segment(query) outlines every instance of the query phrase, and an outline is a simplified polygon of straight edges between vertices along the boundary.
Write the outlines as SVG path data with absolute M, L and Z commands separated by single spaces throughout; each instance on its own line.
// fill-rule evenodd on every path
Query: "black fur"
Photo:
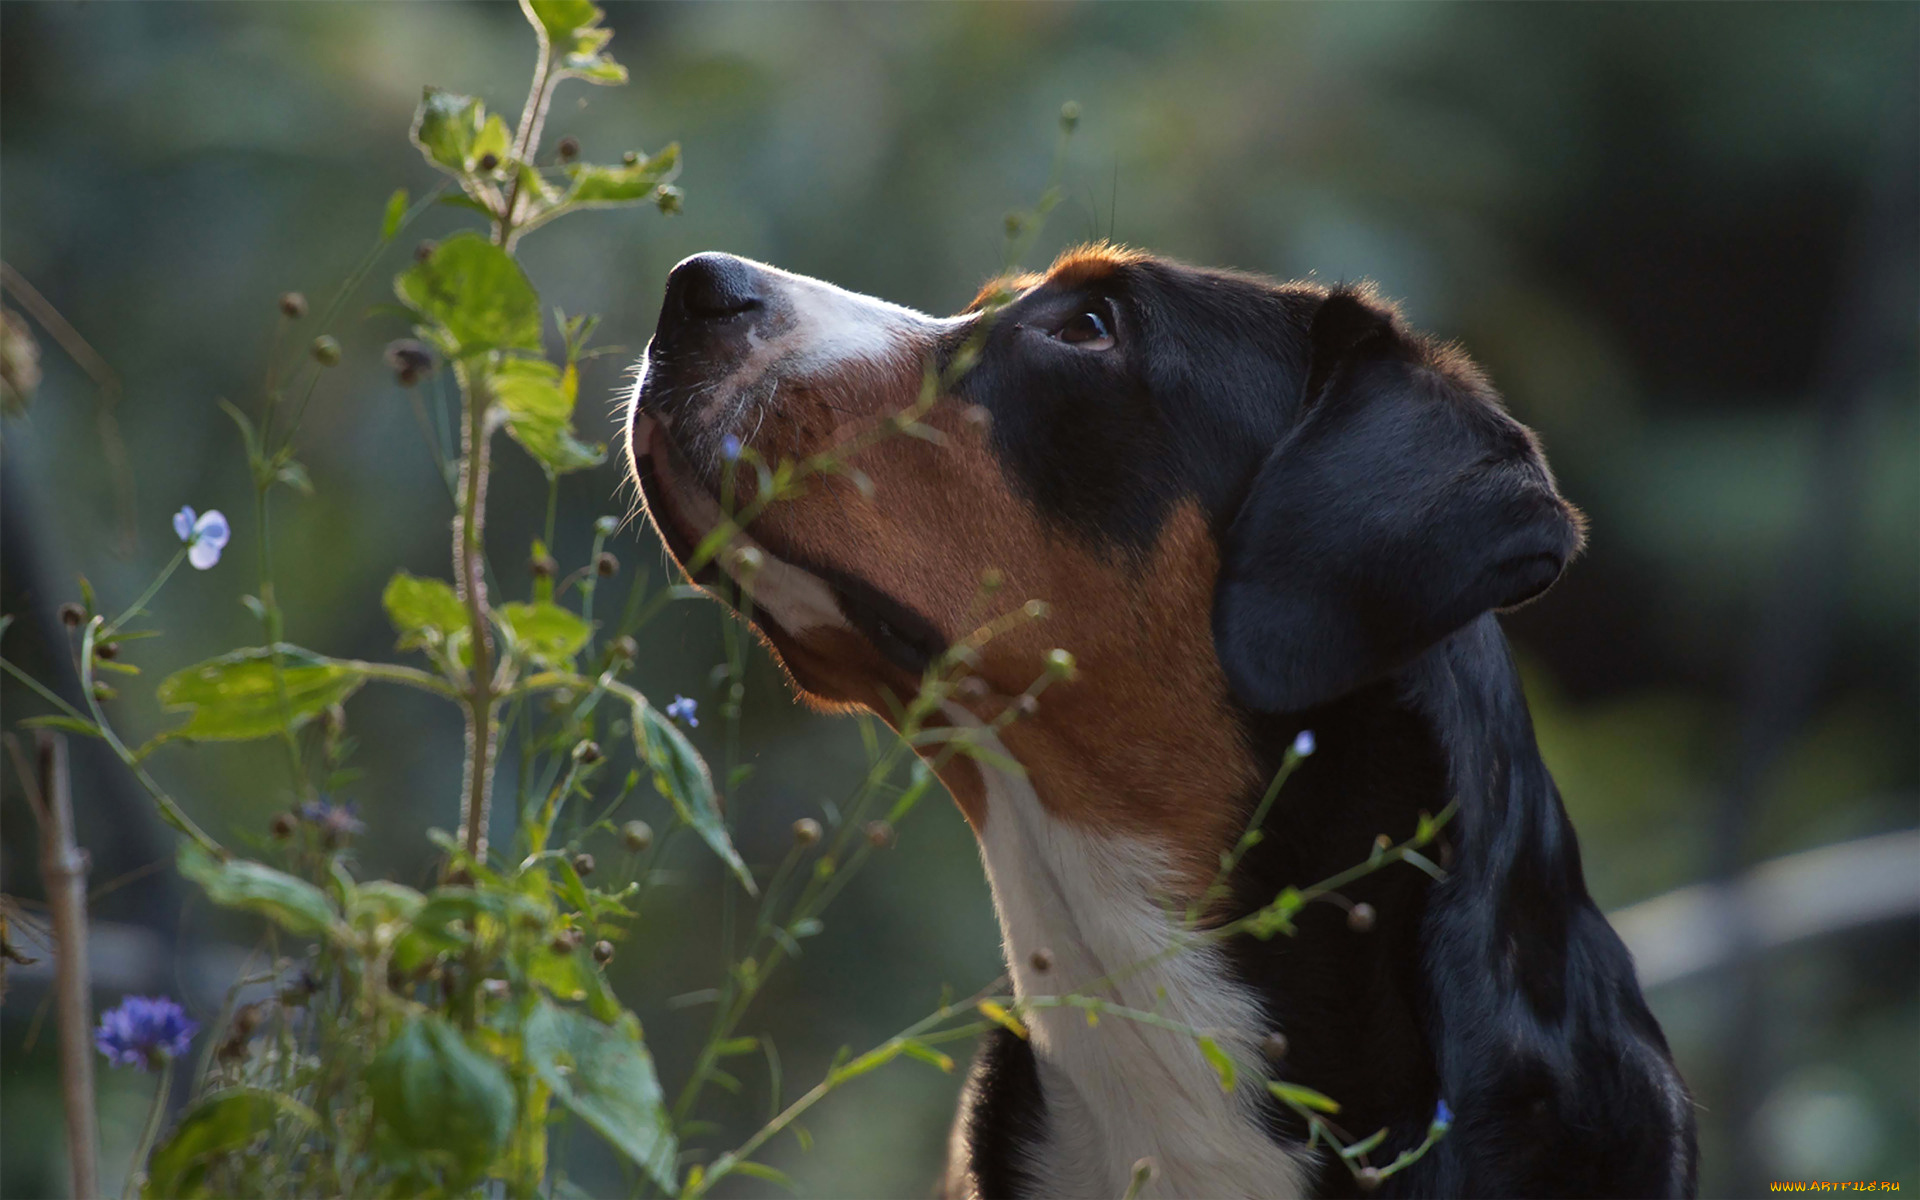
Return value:
M 1526 601 L 1550 586 L 1580 544 L 1578 515 L 1560 499 L 1537 446 L 1461 356 L 1406 332 L 1396 315 L 1363 292 L 1295 286 L 1147 261 L 1123 263 L 1092 283 L 1042 285 L 1001 314 L 962 392 L 993 412 L 996 447 L 1010 481 L 1048 515 L 1123 556 L 1150 547 L 1171 504 L 1197 497 L 1223 550 L 1213 635 L 1251 741 L 1274 767 L 1298 730 L 1314 729 L 1320 750 L 1297 772 L 1235 878 L 1232 917 L 1363 861 L 1376 835 L 1407 838 L 1422 813 L 1460 805 L 1443 838 L 1444 882 L 1404 865 L 1375 874 L 1342 893 L 1377 910 L 1372 930 L 1355 933 L 1336 904 L 1312 905 L 1293 936 L 1232 944 L 1232 964 L 1290 1043 L 1277 1073 L 1341 1100 L 1340 1124 L 1357 1136 L 1389 1128 L 1376 1163 L 1420 1141 L 1442 1097 L 1455 1115 L 1452 1130 L 1430 1154 L 1375 1193 L 1411 1196 L 1691 1196 L 1695 1155 L 1692 1107 L 1622 945 L 1586 893 L 1573 831 L 1540 754 L 1495 610 Z M 1026 1195 L 1021 1149 L 1044 1137 L 1045 1100 L 1026 1045 L 1000 1035 L 984 1044 L 959 1122 L 983 1195 Z M 1071 353 L 1044 335 L 1093 298 L 1110 306 L 1119 327 L 1114 351 Z M 1351 1174 L 1336 1161 L 1318 1171 L 1319 1194 L 1356 1194 Z M 1274 1137 L 1304 1137 L 1289 1109 L 1268 1113 Z

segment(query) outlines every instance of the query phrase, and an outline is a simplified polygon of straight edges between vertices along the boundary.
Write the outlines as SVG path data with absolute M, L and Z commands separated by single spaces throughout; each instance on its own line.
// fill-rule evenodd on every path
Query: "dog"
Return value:
M 1417 334 L 1369 288 L 1276 282 L 1099 245 L 1064 254 L 1047 272 L 998 282 L 958 316 L 940 319 L 725 253 L 697 254 L 674 267 L 632 398 L 627 449 L 650 519 L 682 565 L 724 518 L 717 497 L 743 443 L 763 462 L 807 459 L 881 425 L 935 389 L 913 435 L 860 439 L 844 467 L 755 516 L 736 540 L 759 555 L 719 554 L 697 577 L 710 585 L 751 559 L 752 622 L 807 701 L 890 716 L 940 657 L 981 624 L 982 576 L 999 572 L 998 611 L 1044 600 L 1047 619 L 1013 623 L 970 658 L 977 683 L 940 701 L 944 721 L 973 731 L 993 753 L 948 758 L 938 771 L 979 840 L 1018 997 L 1090 992 L 1178 1027 L 1041 1007 L 983 1039 L 955 1120 L 946 1195 L 1120 1197 L 1149 1158 L 1152 1195 L 1691 1196 L 1696 1158 L 1692 1103 L 1622 945 L 1587 893 L 1574 831 L 1541 755 L 1497 613 L 1540 596 L 1583 545 L 1583 518 L 1560 494 L 1537 443 L 1462 351 Z M 1393 864 L 1300 911 L 1293 937 L 1183 938 L 1180 913 L 1204 897 L 1302 730 L 1314 738 L 1204 922 L 1216 926 L 1367 860 L 1377 838 L 1407 839 L 1424 815 L 1456 810 L 1428 851 L 1439 875 Z M 1402 1171 L 1356 1171 L 1263 1086 L 1270 1077 L 1331 1096 L 1348 1140 L 1386 1131 L 1365 1161 L 1384 1165 L 1426 1140 L 1437 1111 L 1451 1116 L 1443 1137 Z M 994 719 L 1037 678 L 1052 647 L 1069 650 L 1077 667 L 1009 724 Z M 1207 1030 L 1240 1071 L 1228 1093 L 1191 1030 Z

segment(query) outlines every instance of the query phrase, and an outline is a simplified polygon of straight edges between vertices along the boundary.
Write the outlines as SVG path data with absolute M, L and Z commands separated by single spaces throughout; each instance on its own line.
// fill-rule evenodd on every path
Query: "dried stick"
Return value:
M 41 871 L 52 917 L 55 950 L 57 1023 L 61 1083 L 66 1115 L 72 1192 L 76 1200 L 91 1200 L 99 1195 L 97 1173 L 97 1132 L 94 1099 L 92 1024 L 87 946 L 86 883 L 90 860 L 75 842 L 65 736 L 46 729 L 34 733 L 34 757 L 30 764 L 16 739 L 8 735 L 6 742 L 41 830 Z

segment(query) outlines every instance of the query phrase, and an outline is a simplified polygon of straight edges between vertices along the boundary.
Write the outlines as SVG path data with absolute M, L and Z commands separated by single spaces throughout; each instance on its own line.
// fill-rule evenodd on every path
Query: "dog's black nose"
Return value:
M 751 263 L 728 254 L 709 252 L 689 257 L 676 266 L 669 276 L 662 323 L 670 314 L 694 322 L 720 321 L 759 309 L 762 305 L 757 271 Z

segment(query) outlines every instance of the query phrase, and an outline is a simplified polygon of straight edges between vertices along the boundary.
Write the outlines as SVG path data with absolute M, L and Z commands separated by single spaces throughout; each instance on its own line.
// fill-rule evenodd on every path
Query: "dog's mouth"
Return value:
M 632 436 L 635 471 L 648 513 L 670 553 L 693 581 L 746 616 L 770 638 L 797 675 L 805 636 L 817 630 L 839 628 L 856 630 L 891 665 L 918 677 L 946 650 L 946 639 L 931 622 L 882 589 L 851 572 L 822 564 L 787 547 L 763 519 L 750 522 L 751 528 L 736 529 L 723 545 L 714 548 L 706 543 L 729 519 L 715 488 L 704 479 L 674 437 L 669 421 L 641 411 L 635 415 Z

